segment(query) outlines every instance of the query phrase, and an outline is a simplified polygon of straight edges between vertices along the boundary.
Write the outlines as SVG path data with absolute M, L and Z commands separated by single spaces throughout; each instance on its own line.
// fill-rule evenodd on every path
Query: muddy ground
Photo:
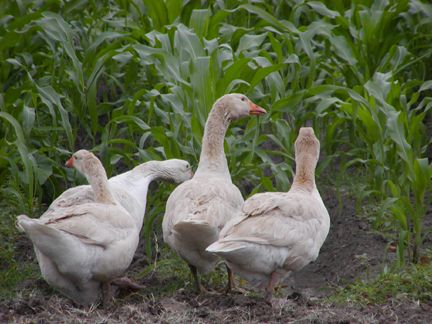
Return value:
M 366 220 L 359 218 L 356 214 L 353 201 L 345 198 L 343 207 L 339 208 L 335 194 L 328 190 L 321 194 L 331 216 L 332 223 L 330 232 L 317 261 L 292 276 L 278 291 L 279 305 L 273 308 L 266 304 L 259 292 L 237 293 L 226 295 L 216 292 L 199 296 L 194 293 L 192 282 L 187 280 L 171 293 L 159 293 L 178 279 L 175 273 L 162 278 L 157 270 L 138 280 L 148 288 L 135 292 L 122 292 L 110 308 L 94 307 L 88 308 L 78 307 L 54 291 L 41 279 L 30 279 L 19 285 L 16 297 L 0 303 L 0 322 L 37 323 L 80 323 L 116 323 L 120 322 L 155 323 L 294 323 L 428 323 L 432 321 L 432 303 L 418 303 L 413 301 L 388 298 L 388 302 L 383 305 L 357 306 L 349 304 L 345 305 L 336 305 L 326 301 L 326 297 L 357 278 L 373 278 L 381 271 L 385 263 L 389 263 L 395 256 L 387 250 L 388 242 L 381 236 L 372 232 Z M 147 260 L 139 251 L 128 274 L 133 277 L 147 264 Z M 21 257 L 34 262 L 31 247 L 24 238 L 19 242 Z

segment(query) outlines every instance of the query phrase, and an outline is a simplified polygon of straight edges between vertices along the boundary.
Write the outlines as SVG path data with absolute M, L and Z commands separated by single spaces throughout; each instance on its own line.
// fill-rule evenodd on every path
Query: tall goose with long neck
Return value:
M 38 219 L 32 219 L 24 215 L 17 216 L 17 228 L 28 235 L 33 243 L 43 278 L 52 286 L 79 304 L 90 304 L 97 301 L 102 289 L 105 303 L 109 302 L 111 298 L 110 282 L 121 275 L 129 265 L 136 250 L 139 238 L 139 230 L 136 219 L 117 201 L 111 189 L 104 169 L 99 160 L 91 153 L 85 150 L 79 150 L 67 161 L 66 166 L 75 168 L 85 175 L 90 185 L 91 195 L 83 194 L 83 190 L 69 190 L 56 200 L 50 207 L 47 212 Z
M 173 191 L 168 200 L 162 226 L 164 239 L 188 264 L 194 277 L 198 292 L 202 292 L 203 288 L 199 281 L 198 272 L 207 273 L 213 269 L 218 259 L 215 255 L 205 251 L 206 247 L 218 239 L 220 230 L 230 218 L 238 212 L 244 201 L 239 189 L 232 182 L 224 150 L 224 138 L 230 122 L 251 115 L 259 115 L 265 113 L 264 109 L 251 102 L 247 97 L 241 94 L 228 94 L 217 100 L 209 114 L 205 127 L 199 165 L 194 177 L 180 185 Z M 232 283 L 230 275 L 229 287 Z
M 220 234 L 220 239 L 208 247 L 207 251 L 224 258 L 233 271 L 257 286 L 266 290 L 266 300 L 272 304 L 272 295 L 275 285 L 281 281 L 293 271 L 299 270 L 317 258 L 321 247 L 329 231 L 330 221 L 329 216 L 315 184 L 315 170 L 319 155 L 319 141 L 315 136 L 312 128 L 306 127 L 300 129 L 295 145 L 296 165 L 296 172 L 291 189 L 287 193 L 276 192 L 260 193 L 254 195 L 245 201 L 241 213 L 226 225 Z

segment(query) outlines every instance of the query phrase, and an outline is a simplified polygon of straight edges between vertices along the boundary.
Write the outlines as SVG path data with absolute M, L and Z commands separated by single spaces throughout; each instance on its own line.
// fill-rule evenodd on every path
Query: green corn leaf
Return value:
M 389 111 L 387 114 L 387 130 L 390 136 L 397 146 L 399 156 L 406 162 L 408 166 L 411 166 L 412 160 L 412 150 L 410 144 L 406 140 L 405 131 L 403 126 L 400 120 L 400 112 L 393 111 Z
M 265 34 L 257 35 L 251 35 L 247 34 L 241 37 L 238 48 L 237 47 L 236 55 L 239 55 L 242 51 L 246 51 L 251 49 L 254 48 L 260 47 L 261 45 L 267 37 L 267 33 L 263 33 Z
M 9 114 L 5 112 L 0 112 L 0 117 L 4 119 L 10 123 L 13 127 L 16 137 L 16 139 L 14 143 L 19 153 L 22 162 L 24 166 L 24 172 L 23 183 L 27 184 L 28 196 L 28 207 L 30 210 L 33 206 L 34 190 L 34 174 L 33 165 L 31 161 L 31 157 L 28 151 L 22 128 L 18 121 L 14 117 Z
M 249 4 L 244 4 L 246 5 L 241 5 L 237 8 L 246 10 L 251 13 L 255 14 L 268 23 L 277 29 L 283 31 L 295 33 L 300 33 L 297 29 L 291 22 L 287 21 L 282 21 L 278 19 L 263 9 L 257 6 Z
M 429 163 L 427 158 L 418 159 L 418 158 L 414 160 L 413 170 L 414 168 L 414 176 L 412 180 L 413 186 L 412 190 L 413 190 L 414 195 L 416 203 L 420 206 L 423 205 L 426 189 L 430 186 L 432 165 Z
M 72 132 L 72 128 L 70 123 L 68 114 L 61 102 L 59 94 L 50 86 L 41 87 L 36 85 L 40 95 L 41 99 L 49 108 L 51 112 L 54 122 L 55 123 L 57 119 L 53 108 L 57 108 L 61 116 L 60 120 L 67 137 L 68 138 L 69 148 L 72 152 L 74 145 L 74 140 Z
M 148 10 L 148 13 L 152 21 L 154 29 L 160 29 L 168 23 L 168 11 L 164 1 L 143 0 L 144 3 Z
M 333 11 L 327 8 L 323 3 L 316 1 L 311 1 L 307 2 L 308 7 L 309 6 L 321 15 L 328 17 L 333 19 L 339 16 L 339 14 L 337 11 Z
M 192 11 L 190 19 L 189 26 L 194 29 L 195 33 L 201 38 L 205 37 L 207 34 L 209 26 L 211 14 L 209 9 L 197 9 Z

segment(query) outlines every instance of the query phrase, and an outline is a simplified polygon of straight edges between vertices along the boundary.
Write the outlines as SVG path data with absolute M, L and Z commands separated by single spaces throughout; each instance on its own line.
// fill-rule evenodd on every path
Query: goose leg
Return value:
M 266 288 L 265 299 L 268 304 L 272 305 L 273 294 L 274 288 L 276 285 L 279 279 L 279 277 L 277 273 L 276 272 L 272 272 L 270 276 L 269 282 Z
M 110 282 L 103 282 L 102 285 L 103 300 L 103 304 L 104 308 L 108 307 L 112 302 L 113 300 L 113 296 Z
M 197 268 L 194 266 L 189 264 L 189 267 L 191 271 L 195 281 L 197 292 L 199 294 L 203 294 L 201 293 L 206 292 L 206 290 L 201 284 L 199 280 L 198 271 L 197 273 Z
M 226 267 L 228 276 L 228 281 L 225 293 L 227 294 L 229 293 L 235 288 L 234 275 L 232 271 L 226 263 Z
M 228 276 L 228 282 L 226 287 L 223 292 L 226 294 L 232 293 L 245 294 L 247 293 L 247 290 L 242 288 L 241 287 L 240 285 L 236 287 L 234 279 L 234 272 L 230 269 L 228 265 L 226 265 Z M 240 277 L 240 284 L 242 280 Z
M 134 282 L 130 279 L 128 277 L 124 276 L 124 277 L 114 279 L 112 282 L 112 284 L 124 289 L 128 289 L 137 290 L 145 288 L 145 286 Z

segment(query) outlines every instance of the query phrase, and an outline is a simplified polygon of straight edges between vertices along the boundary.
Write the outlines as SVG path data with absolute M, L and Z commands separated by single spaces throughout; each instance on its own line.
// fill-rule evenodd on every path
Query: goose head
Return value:
M 188 161 L 177 159 L 171 159 L 167 160 L 158 162 L 159 166 L 158 165 L 158 170 L 161 178 L 166 179 L 164 180 L 172 181 L 176 183 L 181 183 L 192 178 L 193 174 L 192 169 Z
M 318 162 L 320 150 L 320 143 L 316 136 L 315 137 L 314 131 L 312 127 L 301 127 L 297 138 L 295 142 L 295 152 L 296 160 L 301 159 L 305 159 L 303 158 L 309 159 L 313 162 L 314 166 Z
M 169 159 L 171 160 L 157 161 L 149 161 L 136 166 L 133 170 L 134 177 L 139 178 L 150 176 L 152 180 L 160 179 L 177 183 L 181 183 L 192 178 L 193 174 L 192 168 L 188 162 L 184 160 L 176 159 Z
M 86 150 L 82 149 L 73 154 L 71 158 L 66 161 L 65 166 L 69 168 L 74 168 L 84 175 L 88 175 L 97 174 L 103 167 L 99 159 L 92 153 Z
M 91 186 L 94 192 L 95 196 L 95 202 L 111 204 L 115 204 L 115 200 L 112 195 L 109 189 L 107 180 L 107 176 L 104 168 L 102 164 L 98 158 L 92 153 L 86 150 L 79 150 L 73 154 L 71 158 L 66 162 L 65 166 L 71 168 L 73 167 L 85 176 L 87 180 Z
M 252 102 L 248 97 L 242 94 L 234 93 L 225 95 L 216 101 L 215 106 L 223 107 L 222 108 L 224 111 L 224 116 L 226 120 L 230 121 L 237 120 L 250 115 L 258 115 L 265 114 L 266 110 Z

